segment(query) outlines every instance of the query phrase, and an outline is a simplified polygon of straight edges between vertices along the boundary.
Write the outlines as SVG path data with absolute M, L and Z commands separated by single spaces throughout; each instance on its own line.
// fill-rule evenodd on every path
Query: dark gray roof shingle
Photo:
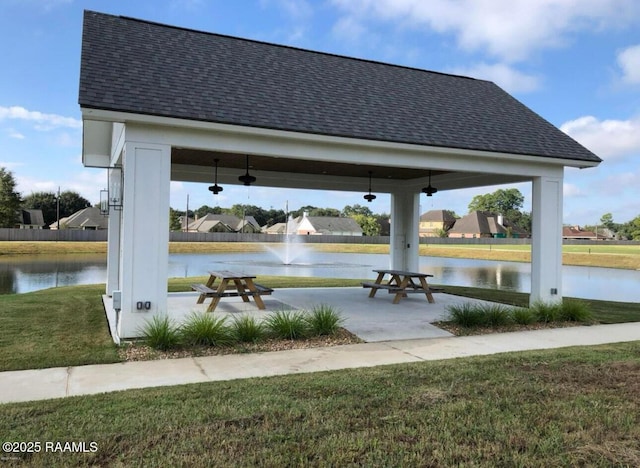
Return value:
M 283 130 L 432 146 L 492 151 L 599 162 L 599 158 L 491 82 L 346 57 L 158 24 L 129 18 L 86 11 L 84 20 L 79 99 L 81 107 Z

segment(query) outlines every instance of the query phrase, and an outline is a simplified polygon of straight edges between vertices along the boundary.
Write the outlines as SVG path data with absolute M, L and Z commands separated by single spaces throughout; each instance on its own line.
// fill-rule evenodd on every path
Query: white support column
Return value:
M 395 269 L 419 272 L 419 193 L 407 192 L 395 192 L 391 194 L 391 223 L 390 268 Z
M 121 338 L 126 338 L 139 336 L 139 331 L 146 321 L 156 315 L 167 314 L 167 295 L 170 185 L 171 149 L 169 145 L 162 145 L 127 141 L 124 146 L 123 165 L 123 177 L 124 181 L 121 240 L 120 245 L 120 283 L 122 294 L 122 306 L 119 334 Z
M 547 176 L 533 178 L 532 193 L 532 236 L 531 269 L 531 289 L 530 304 L 537 301 L 548 302 L 560 302 L 562 298 L 562 230 L 563 196 L 563 169 L 559 167 L 557 176 L 553 177 Z

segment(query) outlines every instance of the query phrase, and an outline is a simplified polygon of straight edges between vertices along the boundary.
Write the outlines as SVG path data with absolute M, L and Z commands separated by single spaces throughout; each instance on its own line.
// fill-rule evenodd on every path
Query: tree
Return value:
M 518 189 L 513 188 L 511 189 L 500 189 L 490 194 L 478 195 L 474 197 L 468 207 L 470 212 L 475 211 L 485 211 L 497 214 L 502 214 L 506 216 L 509 212 L 518 211 L 522 208 L 524 201 L 524 197 Z
M 478 195 L 474 197 L 468 207 L 469 212 L 476 211 L 483 211 L 495 214 L 502 214 L 504 217 L 515 225 L 529 232 L 531 231 L 531 217 L 530 213 L 520 211 L 524 203 L 524 196 L 518 189 L 512 188 L 510 189 L 500 189 L 490 194 Z
M 220 214 L 224 213 L 222 208 L 218 206 L 214 207 L 211 207 L 207 205 L 203 205 L 194 212 L 195 215 L 199 218 L 204 216 L 210 213 L 213 214 Z
M 77 212 L 81 210 L 86 208 L 91 207 L 91 203 L 86 199 L 80 195 L 76 192 L 72 191 L 65 191 L 60 194 L 60 218 L 68 217 Z
M 376 236 L 380 234 L 381 227 L 374 216 L 369 216 L 362 214 L 355 214 L 351 216 L 359 225 L 363 231 L 364 236 Z
M 612 230 L 610 231 L 615 231 L 615 224 L 613 221 L 613 217 L 611 213 L 604 213 L 600 219 L 601 224 L 606 228 Z
M 16 184 L 12 172 L 8 171 L 4 167 L 0 167 L 0 227 L 5 228 L 14 228 L 20 219 L 18 214 L 21 204 L 21 196 L 15 189 Z
M 629 240 L 640 240 L 640 215 L 626 223 L 619 225 L 618 233 L 620 236 Z
M 169 227 L 171 231 L 181 231 L 182 229 L 181 223 L 179 217 L 181 216 L 180 212 L 177 211 L 170 207 L 169 210 Z
M 345 206 L 342 211 L 342 215 L 345 216 L 362 215 L 369 216 L 373 216 L 372 211 L 368 207 L 358 204 L 352 205 L 354 206 L 349 205 Z
M 38 209 L 42 211 L 45 224 L 48 226 L 54 223 L 57 219 L 57 205 L 56 194 L 52 192 L 34 192 L 24 198 L 22 205 L 24 209 Z

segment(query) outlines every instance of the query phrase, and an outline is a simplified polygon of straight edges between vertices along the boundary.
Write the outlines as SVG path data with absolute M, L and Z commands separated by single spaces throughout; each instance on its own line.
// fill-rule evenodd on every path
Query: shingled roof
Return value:
M 124 17 L 86 11 L 84 18 L 79 100 L 80 107 L 271 129 L 412 144 L 539 156 L 597 163 L 599 158 L 491 82 L 295 48 L 175 27 Z

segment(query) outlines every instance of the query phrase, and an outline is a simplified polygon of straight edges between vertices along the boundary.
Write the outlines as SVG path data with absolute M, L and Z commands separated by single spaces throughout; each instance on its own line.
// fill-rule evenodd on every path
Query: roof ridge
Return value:
M 85 10 L 85 13 L 90 13 L 113 17 L 163 27 L 225 38 L 235 40 L 265 45 L 315 54 L 380 65 L 396 68 L 404 69 L 469 80 L 491 82 L 491 81 L 450 73 L 442 72 L 404 65 L 400 65 L 376 60 L 356 57 L 334 53 L 321 51 L 288 45 L 237 36 L 174 25 L 122 15 L 116 15 L 90 10 Z

